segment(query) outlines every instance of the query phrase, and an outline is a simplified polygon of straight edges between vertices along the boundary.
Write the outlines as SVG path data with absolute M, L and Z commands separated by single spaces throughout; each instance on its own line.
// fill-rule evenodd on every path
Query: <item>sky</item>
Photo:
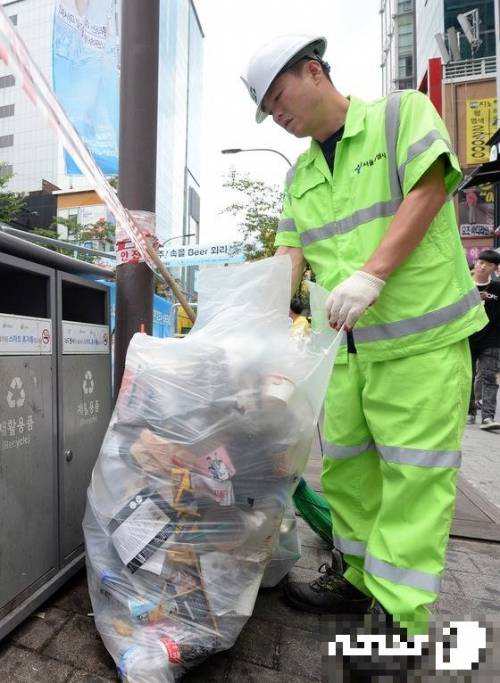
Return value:
M 298 140 L 268 119 L 261 124 L 255 123 L 255 106 L 240 78 L 251 54 L 259 45 L 275 36 L 291 33 L 302 33 L 325 36 L 329 42 L 325 58 L 330 63 L 333 82 L 343 95 L 352 94 L 368 100 L 381 96 L 381 72 L 380 67 L 381 37 L 379 0 L 254 0 L 194 0 L 205 35 L 204 48 L 203 121 L 201 194 L 201 227 L 200 242 L 224 242 L 238 239 L 237 219 L 227 215 L 220 215 L 220 211 L 231 202 L 231 194 L 222 187 L 224 177 L 234 168 L 237 172 L 282 187 L 288 167 L 286 162 L 277 155 L 269 152 L 251 152 L 223 156 L 220 150 L 227 148 L 269 147 L 279 150 L 293 162 L 308 145 L 307 139 Z

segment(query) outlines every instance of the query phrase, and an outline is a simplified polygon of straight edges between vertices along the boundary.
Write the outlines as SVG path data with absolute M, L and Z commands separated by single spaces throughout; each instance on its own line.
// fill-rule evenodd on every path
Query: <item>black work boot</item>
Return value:
M 294 607 L 301 610 L 320 614 L 324 613 L 339 614 L 363 614 L 367 612 L 372 604 L 372 599 L 367 596 L 352 585 L 339 573 L 334 570 L 330 565 L 323 563 L 319 568 L 320 576 L 309 584 L 290 581 L 284 585 L 285 596 L 288 602 Z

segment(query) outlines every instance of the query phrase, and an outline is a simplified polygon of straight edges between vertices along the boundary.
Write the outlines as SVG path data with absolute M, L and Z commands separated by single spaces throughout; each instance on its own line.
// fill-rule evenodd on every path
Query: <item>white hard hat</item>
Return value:
M 241 77 L 247 88 L 251 97 L 257 105 L 256 120 L 260 124 L 268 115 L 261 110 L 262 101 L 275 78 L 287 65 L 291 65 L 303 58 L 309 57 L 321 61 L 326 50 L 327 42 L 325 37 L 301 34 L 292 34 L 275 38 L 275 39 L 259 48 L 253 55 L 248 65 L 246 75 Z

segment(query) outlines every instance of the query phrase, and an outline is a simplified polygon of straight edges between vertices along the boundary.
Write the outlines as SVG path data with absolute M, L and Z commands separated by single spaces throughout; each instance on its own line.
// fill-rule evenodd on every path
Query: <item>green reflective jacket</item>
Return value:
M 446 156 L 445 185 L 450 195 L 461 180 L 459 162 L 451 147 L 446 127 L 428 98 L 421 93 L 409 90 L 396 93 L 368 104 L 351 96 L 343 136 L 337 146 L 333 178 L 318 143 L 313 140 L 309 150 L 301 155 L 287 176 L 283 212 L 274 244 L 302 248 L 319 284 L 330 290 L 366 263 L 384 237 L 401 202 L 440 155 Z M 453 204 L 450 198 L 433 220 L 423 240 L 408 258 L 389 278 L 378 301 L 364 313 L 352 331 L 360 359 L 376 361 L 416 354 L 459 341 L 485 326 L 487 318 L 470 274 L 459 236 Z M 347 361 L 346 346 L 338 355 L 338 363 Z

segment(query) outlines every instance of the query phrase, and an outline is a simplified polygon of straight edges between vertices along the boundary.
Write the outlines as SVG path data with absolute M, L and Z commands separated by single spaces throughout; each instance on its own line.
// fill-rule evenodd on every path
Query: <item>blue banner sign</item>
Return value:
M 56 0 L 53 33 L 53 85 L 55 94 L 75 128 L 105 175 L 118 175 L 119 91 L 119 66 L 117 0 Z M 66 172 L 71 175 L 80 175 L 80 170 L 69 155 L 65 152 Z

